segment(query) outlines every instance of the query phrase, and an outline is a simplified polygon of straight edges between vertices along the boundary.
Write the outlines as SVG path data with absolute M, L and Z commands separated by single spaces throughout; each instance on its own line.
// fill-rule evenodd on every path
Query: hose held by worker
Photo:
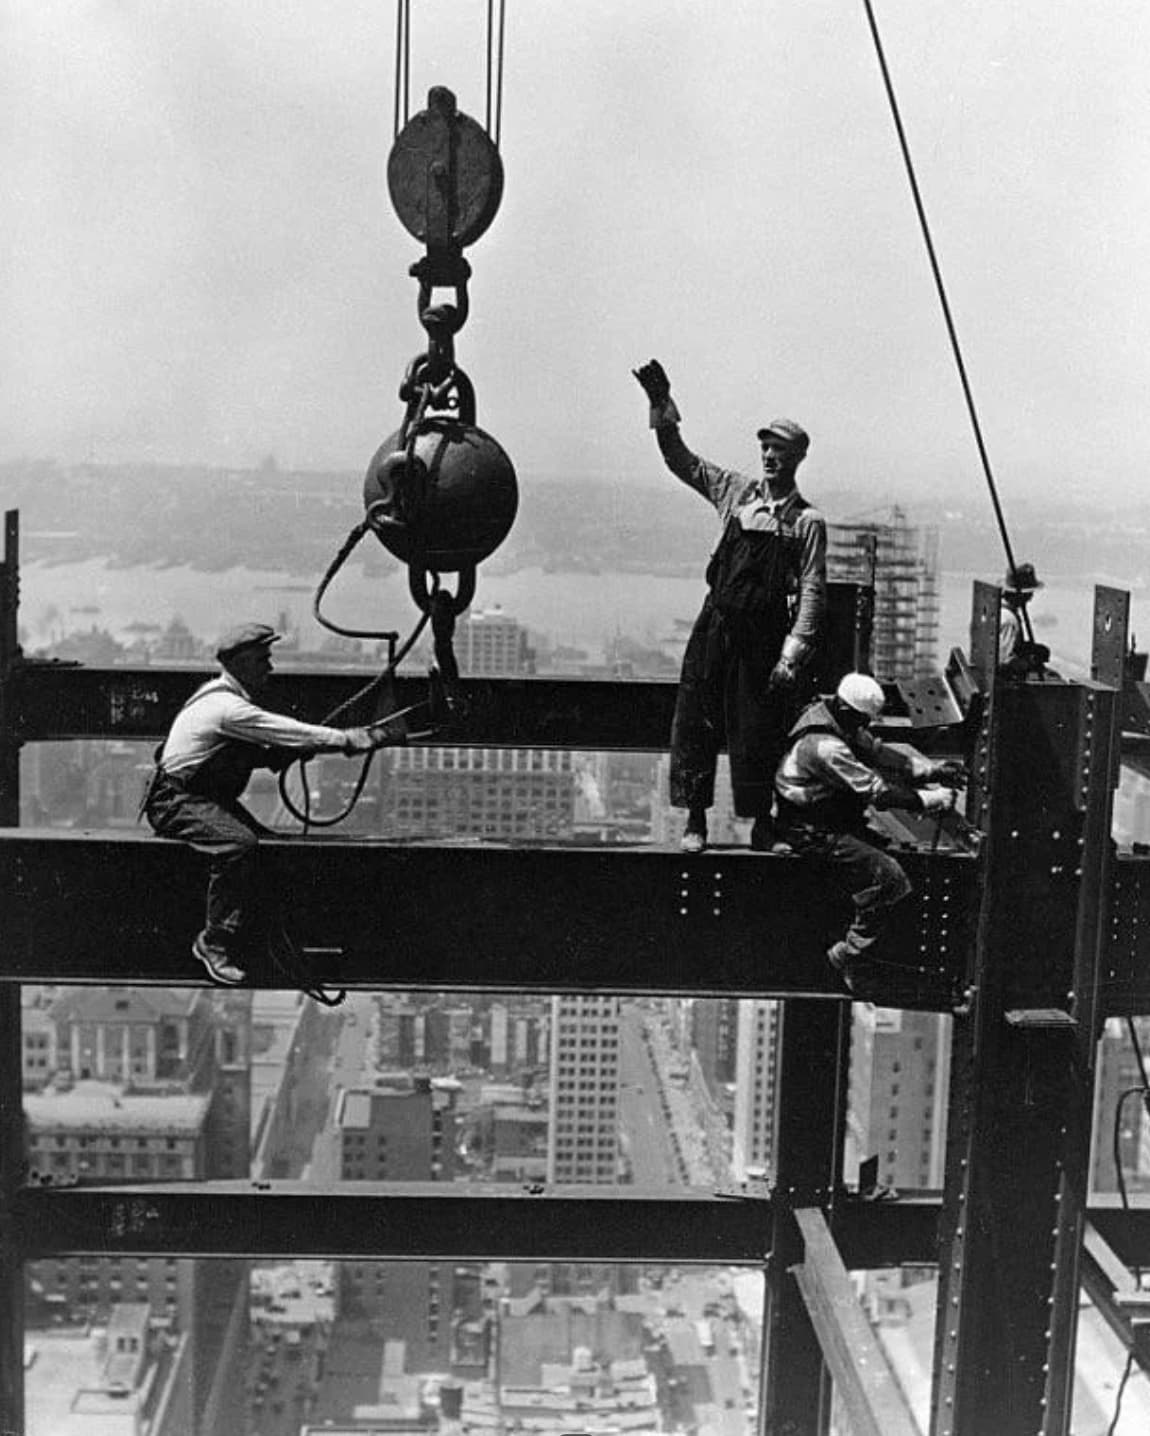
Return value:
M 245 623 L 225 634 L 216 649 L 221 672 L 198 688 L 179 711 L 156 755 L 156 766 L 140 809 L 157 835 L 182 841 L 208 856 L 209 874 L 204 928 L 193 941 L 193 955 L 203 964 L 212 980 L 223 985 L 241 984 L 248 975 L 237 959 L 256 936 L 254 870 L 259 839 L 269 833 L 239 800 L 256 768 L 280 771 L 300 757 L 321 753 L 365 754 L 396 739 L 385 724 L 343 729 L 305 722 L 260 707 L 255 700 L 265 691 L 273 669 L 271 647 L 281 636 L 265 624 Z

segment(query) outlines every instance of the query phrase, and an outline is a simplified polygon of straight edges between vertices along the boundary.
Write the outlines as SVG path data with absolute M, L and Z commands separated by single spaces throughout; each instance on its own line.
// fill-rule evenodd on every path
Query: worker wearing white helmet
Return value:
M 834 878 L 854 903 L 854 915 L 846 934 L 828 950 L 828 960 L 852 991 L 858 967 L 880 937 L 891 908 L 911 892 L 911 885 L 899 862 L 876 844 L 866 822 L 867 809 L 900 808 L 921 812 L 953 809 L 964 775 L 961 763 L 932 760 L 904 745 L 894 750 L 870 731 L 870 724 L 883 713 L 884 691 L 874 677 L 858 672 L 845 675 L 834 694 L 809 705 L 793 728 L 775 779 L 778 831 L 799 855 L 815 857 L 829 864 Z

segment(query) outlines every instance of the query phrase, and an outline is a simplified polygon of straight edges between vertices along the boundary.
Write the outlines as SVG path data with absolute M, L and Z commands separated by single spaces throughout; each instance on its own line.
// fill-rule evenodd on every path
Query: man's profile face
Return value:
M 761 460 L 763 475 L 769 486 L 778 489 L 785 489 L 793 486 L 795 472 L 801 459 L 794 447 L 782 439 L 768 433 L 760 441 Z
M 231 657 L 226 666 L 246 690 L 252 693 L 258 693 L 264 689 L 273 670 L 270 646 L 261 645 L 245 649 Z

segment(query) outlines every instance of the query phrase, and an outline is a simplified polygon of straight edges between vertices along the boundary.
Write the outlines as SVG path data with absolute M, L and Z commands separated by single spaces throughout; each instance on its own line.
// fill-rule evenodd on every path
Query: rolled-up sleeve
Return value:
M 662 456 L 669 470 L 682 482 L 710 501 L 716 508 L 724 525 L 741 500 L 753 481 L 738 472 L 723 468 L 695 454 L 684 442 L 677 425 L 664 425 L 655 431 Z
M 798 661 L 806 657 L 822 636 L 826 617 L 827 551 L 826 521 L 818 511 L 808 509 L 800 515 L 796 524 L 796 534 L 799 540 L 798 594 L 794 622 L 783 646 L 783 656 L 792 661 Z

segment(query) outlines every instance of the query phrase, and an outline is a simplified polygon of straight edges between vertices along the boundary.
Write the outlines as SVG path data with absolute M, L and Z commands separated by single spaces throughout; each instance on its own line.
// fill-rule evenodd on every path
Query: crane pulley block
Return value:
M 427 109 L 413 116 L 396 137 L 387 164 L 388 191 L 397 216 L 411 235 L 433 251 L 461 250 L 483 235 L 495 216 L 503 195 L 504 171 L 498 148 L 480 124 L 457 109 L 454 93 L 444 87 L 434 87 L 429 91 Z

